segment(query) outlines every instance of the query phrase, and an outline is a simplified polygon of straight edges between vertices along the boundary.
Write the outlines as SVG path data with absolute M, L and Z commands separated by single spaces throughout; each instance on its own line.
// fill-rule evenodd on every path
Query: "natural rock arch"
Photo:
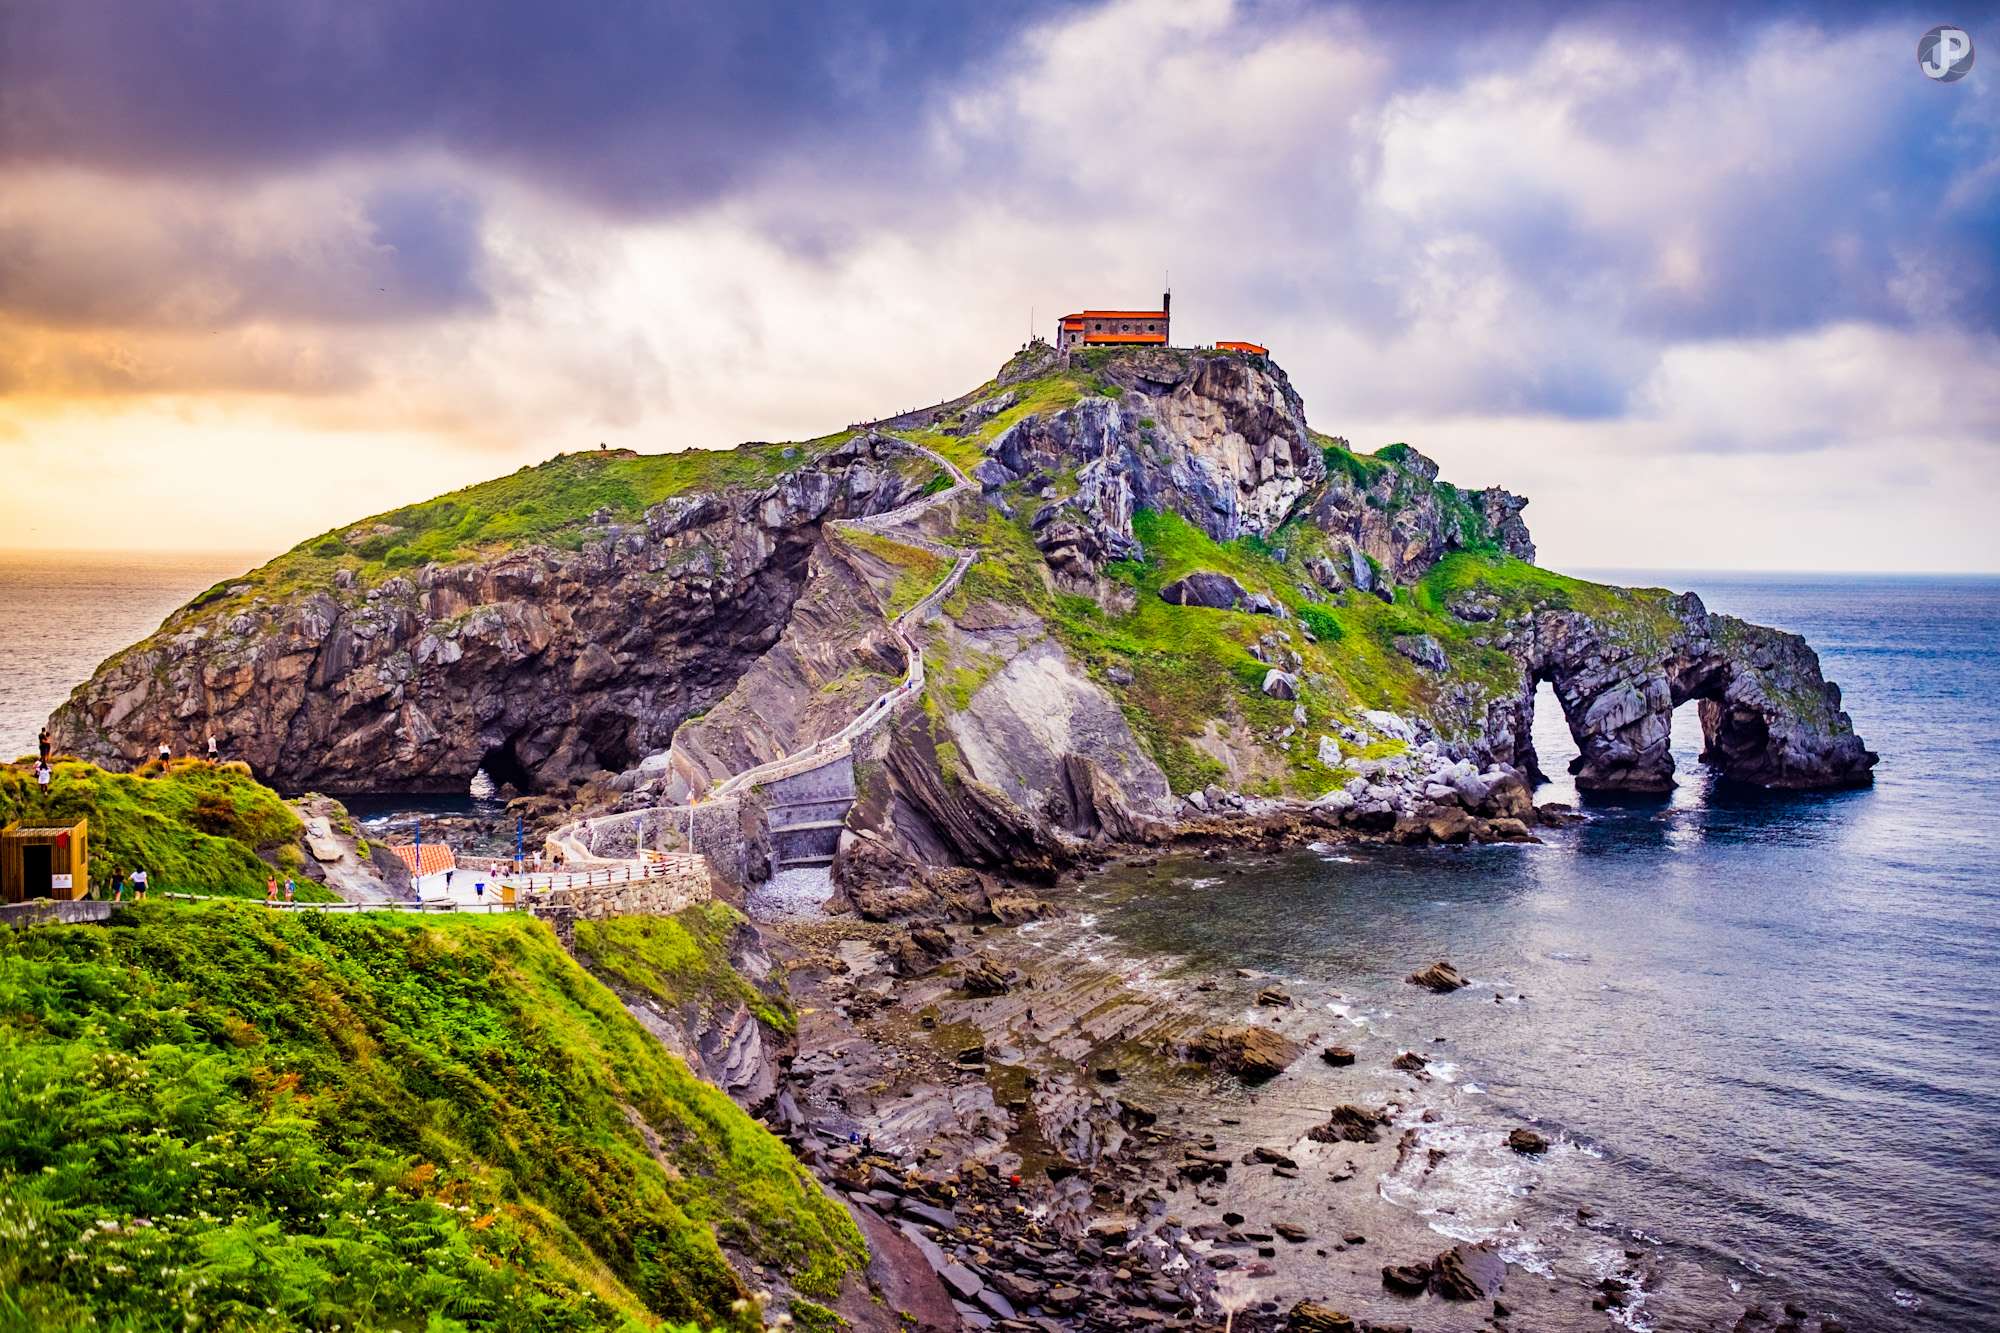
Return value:
M 1666 634 L 1636 633 L 1628 622 L 1571 611 L 1543 611 L 1534 618 L 1528 644 L 1516 653 L 1524 676 L 1513 728 L 1516 764 L 1533 771 L 1538 768 L 1532 737 L 1535 687 L 1544 680 L 1552 685 L 1580 754 L 1570 767 L 1580 791 L 1662 792 L 1672 789 L 1671 718 L 1675 707 L 1698 700 L 1704 739 L 1702 761 L 1725 779 L 1764 787 L 1798 789 L 1848 787 L 1868 784 L 1877 756 L 1865 748 L 1842 707 L 1839 687 L 1823 678 L 1817 655 L 1801 637 L 1707 612 L 1697 595 L 1689 592 L 1669 601 L 1675 628 Z

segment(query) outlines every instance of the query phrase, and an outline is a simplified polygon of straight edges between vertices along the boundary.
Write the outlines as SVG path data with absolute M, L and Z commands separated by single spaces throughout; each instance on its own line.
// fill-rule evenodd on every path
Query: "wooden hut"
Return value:
M 32 899 L 82 900 L 89 890 L 88 819 L 69 826 L 26 826 L 16 821 L 0 831 L 0 897 L 9 904 Z

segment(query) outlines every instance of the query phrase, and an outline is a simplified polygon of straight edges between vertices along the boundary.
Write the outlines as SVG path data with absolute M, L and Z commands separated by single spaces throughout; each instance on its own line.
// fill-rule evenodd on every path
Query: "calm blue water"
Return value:
M 1784 797 L 1711 791 L 1694 759 L 1701 742 L 1691 705 L 1676 717 L 1682 787 L 1668 800 L 1595 802 L 1593 823 L 1552 835 L 1547 847 L 1381 852 L 1347 864 L 1302 852 L 1263 874 L 1230 881 L 1230 911 L 1196 885 L 1111 895 L 1097 926 L 1136 952 L 1181 954 L 1192 968 L 1250 967 L 1343 988 L 1441 1034 L 1500 1120 L 1533 1118 L 1585 1148 L 1583 1168 L 1550 1173 L 1542 1216 L 1570 1218 L 1579 1203 L 1598 1209 L 1605 1227 L 1658 1242 L 1665 1263 L 1698 1275 L 1654 1301 L 1654 1328 L 1726 1326 L 1750 1295 L 1802 1294 L 1858 1329 L 2000 1329 L 2000 875 L 1993 866 L 2000 753 L 2000 579 L 1742 576 L 1618 573 L 1614 581 L 1696 588 L 1711 608 L 1807 634 L 1881 764 L 1870 791 Z M 1402 974 L 1436 956 L 1491 984 L 1436 1001 L 1400 984 Z M 1550 773 L 1575 753 L 1551 696 L 1544 696 L 1536 737 Z M 1495 989 L 1525 991 L 1527 1003 L 1493 1005 Z M 1575 799 L 1554 785 L 1540 799 Z

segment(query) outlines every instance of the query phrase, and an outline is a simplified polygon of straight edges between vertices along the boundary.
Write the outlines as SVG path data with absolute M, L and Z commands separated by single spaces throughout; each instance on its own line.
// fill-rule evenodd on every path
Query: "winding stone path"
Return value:
M 767 786 L 851 759 L 851 743 L 886 720 L 900 703 L 921 693 L 926 680 L 922 651 L 905 632 L 929 619 L 960 583 L 979 553 L 937 543 L 905 529 L 928 511 L 966 494 L 978 494 L 978 488 L 952 460 L 923 445 L 914 445 L 945 470 L 955 484 L 874 518 L 832 521 L 831 526 L 874 534 L 952 560 L 950 572 L 923 599 L 890 621 L 890 629 L 904 649 L 909 664 L 903 681 L 874 699 L 841 730 L 791 754 L 731 775 L 694 804 L 700 806 L 736 797 L 756 786 Z M 598 835 L 642 822 L 659 812 L 648 809 L 591 819 L 587 838 L 576 823 L 564 826 L 548 837 L 548 847 L 561 849 L 569 863 L 591 865 L 626 859 L 601 857 L 593 850 Z M 816 824 L 830 823 L 823 796 L 812 802 Z M 804 828 L 802 824 L 772 825 L 773 834 Z M 852 801 L 852 784 L 850 771 L 844 799 Z M 825 863 L 832 857 L 811 856 L 803 860 Z

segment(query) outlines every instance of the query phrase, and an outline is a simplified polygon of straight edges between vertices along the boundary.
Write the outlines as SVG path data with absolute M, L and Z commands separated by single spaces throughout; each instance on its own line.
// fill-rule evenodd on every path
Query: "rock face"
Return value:
M 1866 783 L 1872 763 L 1810 647 L 1797 637 L 1709 613 L 1693 595 L 1604 588 L 1509 564 L 1534 557 L 1519 496 L 1440 482 L 1436 464 L 1403 444 L 1365 456 L 1308 429 L 1298 394 L 1268 360 L 1212 351 L 1141 349 L 1085 355 L 1024 351 L 989 388 L 888 424 L 981 440 L 971 488 L 900 520 L 932 556 L 978 546 L 963 583 L 903 631 L 924 652 L 928 687 L 854 744 L 852 808 L 810 821 L 813 857 L 862 911 L 895 916 L 905 900 L 992 901 L 985 889 L 935 878 L 938 869 L 1047 878 L 1101 842 L 1162 842 L 1176 819 L 1251 814 L 1242 793 L 1269 789 L 1311 799 L 1301 819 L 1410 843 L 1531 839 L 1534 692 L 1551 683 L 1582 753 L 1574 772 L 1585 791 L 1661 790 L 1672 783 L 1671 709 L 1699 700 L 1708 762 L 1723 778 L 1781 788 Z M 398 526 L 406 510 L 310 544 L 177 612 L 155 636 L 106 662 L 53 718 L 57 747 L 117 768 L 143 761 L 164 740 L 184 754 L 211 730 L 264 780 L 293 791 L 461 790 L 476 768 L 522 790 L 561 791 L 596 809 L 674 803 L 837 732 L 910 665 L 883 607 L 911 591 L 824 525 L 895 510 L 949 479 L 917 447 L 869 429 L 832 448 L 750 446 L 723 466 L 674 474 L 740 479 L 640 488 L 660 500 L 582 511 L 512 549 L 487 538 L 419 566 Z M 694 824 L 694 839 L 726 882 L 754 884 L 790 853 L 758 832 L 754 796 Z M 1161 584 L 1109 562 L 1183 557 L 1139 549 L 1135 514 L 1173 513 L 1217 543 L 1250 539 Z M 477 530 L 496 481 L 432 503 Z M 1183 662 L 1159 622 L 1205 623 Z M 1448 559 L 1448 577 L 1412 590 Z
M 343 568 L 332 585 L 271 593 L 217 615 L 201 599 L 172 616 L 156 635 L 110 660 L 51 718 L 58 748 L 118 769 L 144 761 L 163 740 L 188 753 L 211 726 L 230 755 L 247 760 L 261 780 L 291 791 L 461 790 L 477 768 L 520 787 L 554 787 L 601 770 L 621 770 L 666 747 L 679 723 L 721 699 L 783 636 L 827 519 L 875 514 L 905 503 L 937 474 L 927 458 L 889 437 L 862 435 L 768 483 L 678 495 L 646 510 L 639 522 L 593 526 L 578 550 L 535 545 L 489 559 L 409 570 L 362 589 Z
M 1051 525 L 1060 517 L 1098 534 L 1097 545 L 1115 558 L 1135 551 L 1130 515 L 1138 508 L 1172 509 L 1219 541 L 1273 532 L 1303 495 L 1326 475 L 1320 452 L 1311 442 L 1302 403 L 1281 370 L 1252 366 L 1240 358 L 1160 350 L 1121 356 L 1098 372 L 1113 395 L 1087 397 L 1064 411 L 1024 418 L 992 440 L 975 477 L 988 487 L 1076 469 L 1077 495 L 1065 511 L 1047 516 Z
M 1164 585 L 1160 591 L 1161 598 L 1171 604 L 1183 606 L 1198 606 L 1227 610 L 1238 608 L 1246 603 L 1248 596 L 1246 590 L 1233 577 L 1212 571 L 1198 571 Z
M 1767 787 L 1805 789 L 1865 785 L 1878 758 L 1856 736 L 1836 685 L 1823 679 L 1817 654 L 1798 636 L 1709 613 L 1693 592 L 1663 599 L 1652 623 L 1547 609 L 1510 628 L 1508 651 L 1521 669 L 1520 694 L 1495 706 L 1489 733 L 1497 750 L 1511 740 L 1511 753 L 1493 755 L 1535 773 L 1538 768 L 1531 737 L 1534 685 L 1551 681 L 1581 752 L 1571 766 L 1579 788 L 1588 791 L 1667 791 L 1673 786 L 1674 763 L 1669 749 L 1672 709 L 1698 699 L 1706 746 L 1701 759 L 1725 779 Z
M 737 772 L 784 757 L 840 730 L 878 695 L 897 684 L 909 666 L 907 656 L 861 576 L 833 544 L 822 540 L 813 547 L 803 586 L 779 642 L 747 669 L 733 690 L 706 715 L 681 727 L 672 739 L 671 764 L 677 780 L 669 791 L 680 800 Z

